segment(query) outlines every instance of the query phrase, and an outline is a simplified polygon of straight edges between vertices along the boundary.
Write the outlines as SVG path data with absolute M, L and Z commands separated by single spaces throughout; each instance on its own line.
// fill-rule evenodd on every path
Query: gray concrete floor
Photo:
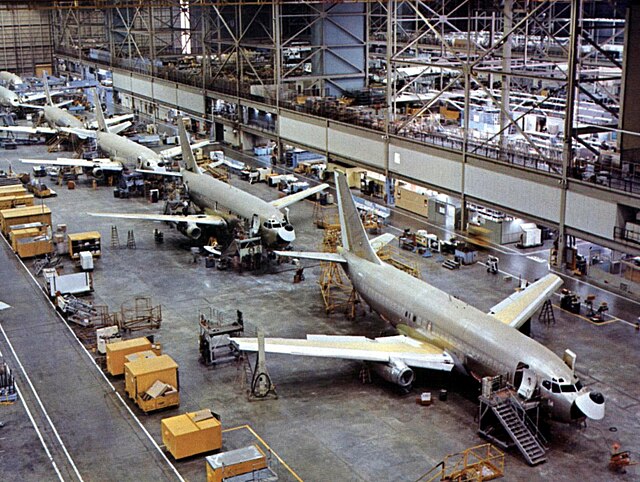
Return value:
M 224 429 L 249 425 L 303 480 L 415 480 L 447 455 L 484 442 L 476 435 L 476 387 L 463 380 L 423 371 L 412 393 L 404 396 L 382 381 L 364 385 L 359 380 L 359 362 L 268 355 L 267 363 L 279 395 L 277 400 L 250 403 L 245 396 L 243 367 L 233 364 L 208 369 L 198 362 L 198 308 L 209 304 L 228 312 L 242 310 L 250 332 L 261 326 L 269 336 L 301 337 L 308 333 L 379 335 L 390 331 L 378 316 L 362 308 L 354 322 L 339 314 L 326 317 L 317 284 L 318 266 L 308 265 L 305 282 L 293 285 L 293 270 L 286 263 L 262 273 L 237 273 L 206 268 L 202 260 L 194 265 L 183 236 L 165 226 L 140 222 L 87 217 L 85 211 L 157 212 L 162 206 L 139 199 L 115 199 L 110 188 L 91 189 L 88 181 L 71 190 L 58 186 L 59 196 L 44 202 L 53 209 L 53 224 L 66 223 L 70 232 L 99 230 L 103 239 L 103 257 L 96 262 L 94 301 L 115 310 L 135 296 L 150 296 L 163 307 L 163 327 L 153 334 L 180 366 L 181 407 L 149 415 L 128 404 L 159 445 L 161 418 L 206 407 L 221 414 Z M 551 449 L 546 464 L 531 469 L 516 452 L 507 454 L 504 480 L 638 480 L 640 471 L 632 466 L 626 475 L 612 475 L 607 469 L 610 446 L 617 440 L 639 460 L 640 430 L 639 415 L 640 333 L 620 320 L 600 326 L 556 309 L 557 324 L 547 327 L 534 320 L 533 337 L 559 354 L 569 347 L 578 354 L 578 372 L 584 381 L 607 396 L 607 416 L 601 422 L 589 422 L 586 428 L 552 423 L 549 428 Z M 106 475 L 113 463 L 128 468 L 140 452 L 131 453 L 118 441 L 137 437 L 133 420 L 120 407 L 115 410 L 125 423 L 113 422 L 121 437 L 111 441 L 113 449 L 91 446 L 103 435 L 95 425 L 88 422 L 82 438 L 72 428 L 61 435 L 86 480 L 134 480 L 122 474 Z M 425 260 L 411 254 L 421 267 L 423 279 L 486 311 L 514 290 L 517 280 L 488 274 L 480 264 L 452 272 L 444 269 L 433 259 Z M 24 430 L 0 433 L 0 437 L 16 437 L 16 442 L 0 439 L 0 450 L 23 445 L 25 450 L 12 449 L 12 462 L 1 456 L 0 468 L 13 479 L 51 480 L 54 476 L 20 405 L 0 408 L 0 420 L 12 420 Z M 76 395 L 53 395 L 59 387 L 43 377 L 36 386 L 55 424 L 79 424 L 104 415 L 97 407 L 74 419 L 59 400 L 77 404 Z M 314 227 L 310 201 L 291 207 L 291 219 L 298 233 L 295 249 L 317 250 L 323 233 Z M 544 274 L 547 265 L 521 254 L 500 252 L 503 271 L 533 279 Z M 621 319 L 636 320 L 638 308 L 636 302 L 598 291 L 599 298 L 611 300 L 612 314 Z M 182 475 L 193 482 L 206 479 L 203 456 L 174 463 Z M 117 225 L 123 243 L 128 229 L 135 230 L 137 250 L 109 249 L 110 226 Z M 247 428 L 224 433 L 224 449 L 238 448 L 256 440 Z M 436 392 L 443 387 L 449 390 L 448 400 L 423 408 L 414 399 L 422 390 Z M 266 199 L 277 198 L 277 192 L 263 184 L 251 185 L 232 176 L 233 183 Z M 42 145 L 3 153 L 0 169 L 5 168 L 7 156 L 48 157 Z M 396 228 L 426 226 L 415 217 L 396 210 L 391 219 Z M 46 359 L 37 336 L 30 346 L 23 344 L 21 358 Z M 99 374 L 79 370 L 75 376 L 83 383 L 106 390 Z M 39 292 L 11 294 L 25 310 L 39 309 L 31 301 L 40 296 Z M 167 465 L 150 451 L 147 456 L 153 471 L 167 472 Z M 47 353 L 70 349 L 55 338 L 47 346 Z M 0 299 L 5 298 L 13 281 L 4 277 L 0 281 Z M 152 233 L 156 226 L 166 234 L 164 243 L 156 246 Z M 282 480 L 295 480 L 280 463 L 275 466 Z M 28 340 L 31 333 L 8 333 L 10 340 Z M 123 380 L 111 379 L 118 392 L 123 394 Z M 150 480 L 159 478 L 150 472 L 134 479 Z M 0 351 L 7 352 L 5 339 L 0 338 Z M 65 272 L 73 272 L 73 264 L 66 260 Z M 581 289 L 579 285 L 567 280 L 569 286 Z M 0 312 L 0 324 L 8 319 Z M 488 252 L 480 252 L 481 262 Z

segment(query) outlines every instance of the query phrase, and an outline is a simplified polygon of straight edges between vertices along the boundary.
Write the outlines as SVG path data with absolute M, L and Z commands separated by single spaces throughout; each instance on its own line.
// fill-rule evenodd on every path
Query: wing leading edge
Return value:
M 307 335 L 306 339 L 265 338 L 265 351 L 271 353 L 355 360 L 383 363 L 401 361 L 411 367 L 432 369 L 446 371 L 451 371 L 455 365 L 451 356 L 436 346 L 409 338 L 403 335 L 372 339 L 360 336 Z M 258 351 L 258 342 L 256 338 L 230 338 L 240 351 Z

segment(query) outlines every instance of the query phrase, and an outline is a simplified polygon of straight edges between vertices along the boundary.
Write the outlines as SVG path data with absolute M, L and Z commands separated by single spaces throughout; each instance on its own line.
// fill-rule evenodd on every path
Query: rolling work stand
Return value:
M 239 353 L 229 341 L 229 337 L 242 336 L 244 329 L 244 325 L 242 311 L 236 310 L 236 320 L 230 323 L 224 319 L 224 315 L 210 307 L 205 315 L 201 310 L 199 321 L 199 348 L 202 362 L 206 365 L 210 366 L 238 359 Z
M 18 398 L 17 391 L 15 384 L 15 380 L 10 368 L 3 361 L 0 365 L 0 404 L 11 404 L 15 402 Z

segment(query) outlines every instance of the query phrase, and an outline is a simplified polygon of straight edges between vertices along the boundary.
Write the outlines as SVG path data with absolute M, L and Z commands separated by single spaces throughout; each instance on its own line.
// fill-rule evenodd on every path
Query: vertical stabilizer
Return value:
M 96 89 L 92 89 L 94 103 L 95 107 L 96 117 L 97 122 L 99 131 L 104 132 L 109 132 L 105 119 L 104 115 L 98 94 Z
M 373 263 L 380 264 L 380 260 L 375 253 L 370 244 L 354 202 L 344 174 L 335 171 L 335 181 L 337 193 L 343 247 L 345 250 Z
M 182 157 L 185 164 L 187 170 L 195 173 L 200 174 L 201 172 L 195 160 L 190 144 L 184 124 L 184 119 L 180 118 L 178 120 L 178 127 Z
M 43 86 L 46 99 L 47 105 L 51 106 L 55 105 L 54 104 L 51 97 L 49 88 L 48 83 L 47 74 L 45 71 L 43 74 Z

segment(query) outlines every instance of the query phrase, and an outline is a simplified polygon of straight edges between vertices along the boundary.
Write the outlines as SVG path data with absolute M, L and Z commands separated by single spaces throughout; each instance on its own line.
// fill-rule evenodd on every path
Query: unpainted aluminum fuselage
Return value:
M 0 105 L 6 107 L 18 107 L 20 103 L 20 99 L 18 95 L 13 91 L 3 86 L 0 86 Z
M 43 109 L 44 118 L 50 126 L 54 128 L 57 127 L 77 128 L 81 129 L 85 127 L 81 121 L 66 110 L 56 106 L 49 105 L 45 105 Z
M 543 388 L 541 381 L 563 378 L 568 384 L 574 384 L 578 381 L 571 369 L 552 351 L 513 328 L 454 297 L 385 263 L 378 264 L 367 261 L 345 250 L 342 254 L 348 261 L 346 269 L 355 289 L 368 304 L 384 318 L 408 336 L 429 342 L 447 351 L 466 370 L 478 376 L 489 376 L 506 373 L 513 384 L 517 368 L 525 364 L 535 373 L 541 396 L 549 401 L 548 405 L 552 418 L 567 422 L 575 418 L 572 406 L 577 396 L 589 392 L 584 388 L 574 393 L 554 393 Z
M 139 168 L 144 169 L 153 169 L 163 165 L 163 160 L 160 155 L 147 147 L 114 133 L 104 132 L 97 132 L 97 144 L 113 161 L 120 162 L 125 165 L 134 165 Z
M 260 226 L 259 233 L 264 245 L 268 247 L 275 247 L 282 243 L 279 233 L 288 224 L 283 213 L 277 208 L 268 202 L 238 188 L 209 176 L 191 172 L 185 169 L 181 171 L 183 180 L 194 203 L 201 208 L 217 210 L 222 207 L 243 218 L 251 221 L 255 215 L 259 218 Z

